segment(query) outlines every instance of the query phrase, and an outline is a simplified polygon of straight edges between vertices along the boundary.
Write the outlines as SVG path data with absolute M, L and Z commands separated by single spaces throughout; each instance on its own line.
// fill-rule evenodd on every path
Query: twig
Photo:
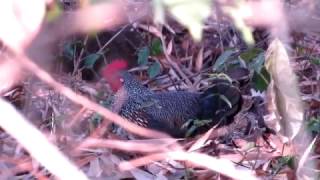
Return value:
M 7 131 L 11 135 L 21 144 L 28 150 L 28 152 L 51 172 L 59 178 L 62 179 L 74 179 L 87 180 L 86 175 L 82 172 L 74 165 L 61 153 L 57 147 L 50 143 L 44 135 L 26 120 L 24 118 L 21 114 L 16 111 L 14 107 L 4 100 L 0 98 L 0 114 L 3 116 L 0 119 L 0 123 L 1 127 Z
M 87 138 L 84 142 L 79 145 L 77 150 L 86 149 L 92 147 L 102 147 L 116 149 L 123 150 L 131 152 L 139 152 L 143 153 L 160 152 L 164 152 L 170 150 L 170 145 L 176 143 L 177 140 L 171 139 L 166 139 L 167 143 L 161 143 L 164 141 L 161 139 L 154 139 L 150 140 L 151 142 L 146 141 L 145 143 L 142 139 L 142 141 L 136 141 L 132 140 L 128 141 L 116 140 L 105 140 L 94 138 Z
M 113 113 L 107 109 L 94 102 L 83 96 L 77 94 L 69 88 L 54 80 L 47 72 L 43 70 L 39 67 L 27 57 L 21 54 L 15 58 L 16 61 L 22 63 L 23 67 L 27 69 L 31 72 L 34 72 L 37 77 L 43 81 L 47 83 L 62 94 L 74 102 L 83 106 L 89 109 L 94 110 L 109 120 L 119 125 L 125 129 L 136 134 L 147 137 L 153 137 L 168 138 L 171 137 L 161 132 L 147 129 L 134 124 L 129 121 L 124 119 L 118 115 Z
M 140 24 L 139 23 L 138 27 L 149 32 L 153 34 L 159 38 L 160 38 L 162 45 L 163 51 L 166 58 L 166 59 L 171 66 L 172 67 L 173 67 L 175 71 L 177 71 L 180 76 L 187 82 L 188 86 L 192 86 L 192 83 L 188 78 L 181 70 L 177 64 L 173 61 L 167 52 L 166 44 L 163 36 L 160 31 L 158 31 L 155 27 L 149 28 L 144 25 Z
M 72 76 L 75 76 L 77 74 L 80 64 L 83 59 L 82 56 L 83 56 L 85 47 L 88 41 L 89 36 L 87 35 L 84 40 L 84 46 L 81 50 L 79 56 L 74 63 L 75 63 L 74 65 L 74 69 L 72 73 Z M 75 52 L 74 55 L 75 57 Z
M 256 180 L 257 178 L 253 175 L 251 171 L 246 170 L 242 170 L 236 169 L 235 165 L 230 161 L 225 159 L 218 159 L 205 154 L 193 152 L 173 151 L 172 152 L 160 153 L 150 155 L 130 161 L 124 162 L 119 165 L 119 168 L 123 170 L 128 170 L 134 168 L 138 166 L 141 166 L 152 161 L 158 161 L 169 157 L 175 160 L 177 160 L 188 161 L 192 163 L 218 172 L 235 179 Z
M 111 42 L 125 30 L 129 25 L 130 24 L 127 24 L 124 26 L 114 35 L 103 45 L 104 46 L 100 48 L 97 53 L 103 53 L 103 51 Z

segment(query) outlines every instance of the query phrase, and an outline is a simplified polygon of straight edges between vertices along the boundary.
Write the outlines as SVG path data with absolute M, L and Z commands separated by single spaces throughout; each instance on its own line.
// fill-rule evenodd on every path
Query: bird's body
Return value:
M 190 120 L 203 119 L 211 119 L 213 124 L 218 124 L 220 120 L 225 120 L 233 117 L 235 113 L 239 110 L 239 107 L 235 107 L 241 100 L 241 96 L 238 90 L 229 83 L 223 82 L 223 89 L 221 89 L 221 82 L 218 87 L 212 87 L 204 93 L 195 93 L 183 91 L 154 92 L 144 86 L 136 79 L 132 75 L 125 71 L 116 70 L 118 65 L 112 64 L 104 71 L 104 76 L 116 92 L 114 103 L 115 111 L 119 113 L 120 115 L 137 124 L 144 127 L 165 132 L 175 137 L 184 137 L 187 131 L 187 128 L 182 128 L 185 123 Z M 231 96 L 237 96 L 234 101 L 225 102 L 215 94 L 220 92 L 228 97 Z M 207 111 L 205 108 L 215 108 Z M 216 101 L 213 106 L 211 101 Z M 232 111 L 230 114 L 226 113 Z
M 166 132 L 176 137 L 183 137 L 185 130 L 181 129 L 182 125 L 188 120 L 192 119 L 196 119 L 200 113 L 200 109 L 199 94 L 179 91 L 175 92 L 154 93 L 154 95 L 150 95 L 146 96 L 148 100 L 143 102 L 143 104 L 140 104 L 140 111 L 141 111 L 148 115 L 148 128 L 156 129 L 162 131 Z

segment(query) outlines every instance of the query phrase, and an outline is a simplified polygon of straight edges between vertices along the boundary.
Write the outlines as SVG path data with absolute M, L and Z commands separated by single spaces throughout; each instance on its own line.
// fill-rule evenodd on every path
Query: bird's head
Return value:
M 128 67 L 128 63 L 125 60 L 121 59 L 116 59 L 102 70 L 102 74 L 103 76 L 110 85 L 113 91 L 117 91 L 123 86 L 124 80 L 124 74 L 126 71 Z

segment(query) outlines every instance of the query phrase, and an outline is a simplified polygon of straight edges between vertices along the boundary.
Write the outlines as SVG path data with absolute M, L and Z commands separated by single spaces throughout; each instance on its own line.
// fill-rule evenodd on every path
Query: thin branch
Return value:
M 84 173 L 82 172 L 74 165 L 60 152 L 58 148 L 48 141 L 46 137 L 38 130 L 32 125 L 10 104 L 1 98 L 0 101 L 0 112 L 1 116 L 0 120 L 0 124 L 3 129 L 15 138 L 16 138 L 19 143 L 22 144 L 31 155 L 51 172 L 59 178 L 62 179 L 73 179 L 86 180 L 88 179 Z
M 94 110 L 109 120 L 119 125 L 125 129 L 136 134 L 147 137 L 169 138 L 170 136 L 161 132 L 144 128 L 134 124 L 107 109 L 83 96 L 77 94 L 69 88 L 58 82 L 53 79 L 50 74 L 43 70 L 37 65 L 33 62 L 27 57 L 21 54 L 21 55 L 15 58 L 16 61 L 21 63 L 23 66 L 25 68 L 31 72 L 33 72 L 38 78 L 47 83 L 62 94 L 74 102 L 85 107 L 89 109 Z

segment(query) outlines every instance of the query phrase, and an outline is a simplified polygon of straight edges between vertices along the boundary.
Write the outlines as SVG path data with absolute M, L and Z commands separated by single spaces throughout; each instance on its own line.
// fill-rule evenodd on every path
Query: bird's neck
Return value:
M 153 92 L 149 89 L 146 87 L 141 83 L 133 76 L 127 72 L 126 72 L 123 74 L 124 82 L 123 86 L 125 90 L 126 90 L 129 95 L 134 95 L 139 96 L 143 95 L 152 94 Z

